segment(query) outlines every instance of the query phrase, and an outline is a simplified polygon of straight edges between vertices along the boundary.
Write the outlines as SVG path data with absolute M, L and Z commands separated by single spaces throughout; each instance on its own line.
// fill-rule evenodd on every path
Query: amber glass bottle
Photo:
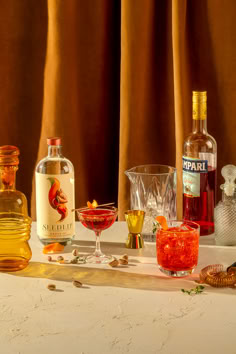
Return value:
M 23 193 L 15 189 L 15 177 L 19 162 L 18 155 L 19 157 L 19 149 L 14 146 L 7 145 L 0 147 L 0 271 L 15 271 L 20 270 L 26 267 L 32 255 L 28 242 L 30 237 L 31 223 L 31 219 L 28 215 L 27 204 L 27 199 Z

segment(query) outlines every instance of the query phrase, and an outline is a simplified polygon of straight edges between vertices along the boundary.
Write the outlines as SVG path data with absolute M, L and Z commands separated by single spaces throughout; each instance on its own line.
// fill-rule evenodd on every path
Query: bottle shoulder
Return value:
M 205 134 L 198 132 L 194 133 L 192 133 L 187 136 L 184 140 L 184 153 L 192 151 L 199 152 L 217 153 L 217 147 L 216 140 L 209 134 Z
M 44 174 L 63 174 L 74 173 L 74 169 L 73 165 L 70 160 L 62 156 L 60 157 L 50 157 L 48 156 L 39 161 L 39 162 L 36 167 L 36 172 Z
M 22 214 L 26 216 L 28 216 L 28 209 L 26 196 L 21 192 L 17 190 L 3 190 L 5 191 L 0 191 L 0 212 L 13 212 Z

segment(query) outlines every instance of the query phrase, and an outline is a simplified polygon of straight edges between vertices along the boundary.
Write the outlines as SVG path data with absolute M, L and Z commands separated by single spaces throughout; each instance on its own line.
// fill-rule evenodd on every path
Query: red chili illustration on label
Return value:
M 49 202 L 52 208 L 57 210 L 57 211 L 61 216 L 61 218 L 57 221 L 62 221 L 66 218 L 68 214 L 68 210 L 65 204 L 66 203 L 68 202 L 67 197 L 64 193 L 62 189 L 60 187 L 60 183 L 58 179 L 54 177 L 51 177 L 47 179 L 51 182 L 51 187 L 48 194 Z

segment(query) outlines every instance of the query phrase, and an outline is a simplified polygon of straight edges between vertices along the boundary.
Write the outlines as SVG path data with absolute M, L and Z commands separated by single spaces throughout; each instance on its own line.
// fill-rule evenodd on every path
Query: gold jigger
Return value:
M 143 248 L 144 246 L 144 242 L 141 233 L 143 225 L 145 214 L 145 212 L 141 210 L 129 210 L 125 212 L 125 216 L 129 231 L 128 238 L 126 242 L 126 246 L 127 248 L 136 249 Z

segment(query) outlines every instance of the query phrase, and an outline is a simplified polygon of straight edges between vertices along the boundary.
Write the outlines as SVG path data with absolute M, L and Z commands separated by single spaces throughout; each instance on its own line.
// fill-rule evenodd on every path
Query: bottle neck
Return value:
M 62 151 L 61 153 L 62 148 L 61 145 L 49 145 L 48 148 L 48 157 L 62 157 Z
M 232 193 L 234 194 L 229 196 L 225 193 L 224 189 L 222 192 L 222 201 L 224 202 L 228 201 L 232 202 L 233 200 L 235 203 L 236 199 L 236 192 Z
M 0 166 L 0 189 L 1 191 L 6 190 L 15 190 L 15 184 L 16 172 L 18 168 L 19 167 L 13 166 Z
M 193 94 L 192 110 L 193 120 L 193 133 L 198 133 L 207 134 L 207 101 L 206 92 L 204 91 L 194 91 Z
M 204 120 L 200 119 L 193 119 L 193 123 L 192 128 L 193 133 L 200 133 L 207 134 L 207 119 L 205 118 Z

